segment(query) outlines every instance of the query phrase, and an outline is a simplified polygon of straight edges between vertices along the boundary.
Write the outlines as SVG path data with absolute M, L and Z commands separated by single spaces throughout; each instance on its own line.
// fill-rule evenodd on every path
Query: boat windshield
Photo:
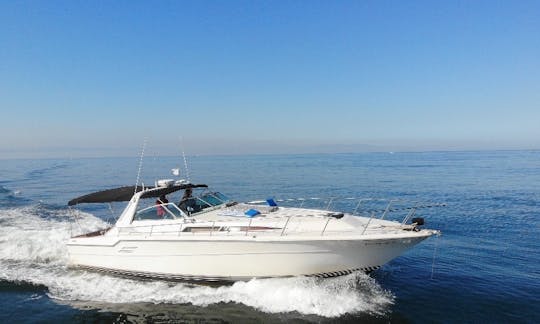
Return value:
M 175 219 L 184 216 L 184 213 L 173 203 L 166 203 L 164 204 L 158 204 L 141 209 L 137 211 L 134 217 L 134 220 L 158 220 Z
M 179 207 L 181 209 L 189 214 L 197 213 L 205 209 L 221 205 L 230 202 L 229 198 L 221 193 L 217 192 L 207 192 L 197 197 L 192 197 L 184 200 L 180 202 Z
M 198 198 L 202 200 L 213 206 L 217 206 L 226 203 L 230 201 L 230 199 L 221 193 L 219 192 L 209 192 Z
M 210 192 L 206 191 L 200 195 L 191 197 L 180 201 L 178 205 L 174 203 L 156 203 L 146 207 L 139 208 L 134 215 L 134 220 L 140 221 L 143 220 L 158 220 L 175 219 L 197 213 L 209 208 L 216 207 L 231 202 L 229 198 L 219 192 Z

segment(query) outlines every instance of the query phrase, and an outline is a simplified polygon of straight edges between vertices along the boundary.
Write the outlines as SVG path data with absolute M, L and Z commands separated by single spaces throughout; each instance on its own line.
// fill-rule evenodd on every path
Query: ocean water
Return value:
M 540 323 L 540 151 L 488 151 L 479 152 L 381 153 L 235 156 L 188 156 L 190 178 L 195 182 L 206 183 L 240 201 L 249 201 L 273 196 L 279 198 L 318 197 L 375 197 L 446 203 L 448 207 L 419 210 L 418 215 L 426 219 L 426 227 L 441 230 L 442 236 L 431 238 L 369 275 L 359 273 L 331 279 L 298 278 L 255 280 L 220 287 L 158 281 L 142 281 L 66 268 L 67 252 L 64 243 L 73 231 L 91 231 L 105 226 L 112 215 L 105 205 L 84 205 L 77 209 L 67 209 L 67 201 L 82 194 L 118 186 L 135 184 L 139 158 L 0 160 L 0 322 L 184 322 L 209 323 L 266 322 L 321 323 L 396 322 Z M 184 165 L 180 157 L 149 157 L 145 159 L 140 180 L 151 185 L 155 178 L 170 178 L 170 169 Z M 78 215 L 79 223 L 73 224 L 73 214 Z M 122 204 L 114 205 L 116 213 L 121 210 Z

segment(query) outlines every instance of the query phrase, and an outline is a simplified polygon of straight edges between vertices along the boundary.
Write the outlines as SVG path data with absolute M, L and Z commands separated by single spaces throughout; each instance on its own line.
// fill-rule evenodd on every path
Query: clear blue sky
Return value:
M 371 150 L 540 149 L 540 1 L 0 1 L 0 158 L 27 157 L 137 155 L 144 138 L 160 154 L 176 154 L 179 149 L 179 136 L 183 137 L 188 154 L 323 152 Z

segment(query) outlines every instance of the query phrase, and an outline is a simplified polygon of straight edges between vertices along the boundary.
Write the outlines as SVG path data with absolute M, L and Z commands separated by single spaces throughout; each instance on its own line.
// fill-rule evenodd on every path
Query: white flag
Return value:
M 178 168 L 175 168 L 171 169 L 171 171 L 173 175 L 178 176 L 180 175 L 180 169 Z

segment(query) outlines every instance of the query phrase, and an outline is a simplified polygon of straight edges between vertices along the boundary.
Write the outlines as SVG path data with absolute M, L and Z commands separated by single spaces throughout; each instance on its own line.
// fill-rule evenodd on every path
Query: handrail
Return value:
M 328 217 L 328 218 L 323 229 L 321 233 L 321 236 L 323 236 L 328 224 L 332 218 L 333 217 Z
M 373 198 L 351 197 L 331 197 L 327 198 L 315 197 L 309 198 L 283 199 L 275 199 L 276 202 L 283 203 L 299 202 L 298 208 L 304 208 L 305 204 L 310 201 L 323 203 L 323 205 L 314 208 L 321 210 L 329 210 L 331 206 L 335 205 L 339 202 L 352 201 L 356 200 L 358 202 L 352 210 L 351 214 L 357 215 L 361 208 L 360 207 L 366 202 L 372 202 L 377 203 L 388 202 L 384 208 L 374 208 L 363 210 L 361 214 L 382 213 L 379 218 L 383 220 L 392 212 L 416 210 L 424 208 L 445 207 L 447 203 L 432 203 L 396 198 Z M 250 205 L 257 204 L 262 204 L 266 202 L 262 200 L 256 200 L 245 203 Z M 397 203 L 403 204 L 407 204 L 410 206 L 396 206 Z M 290 207 L 290 204 L 285 206 Z
M 291 232 L 295 234 L 300 234 L 319 231 L 321 237 L 329 232 L 328 227 L 332 217 L 329 212 L 321 208 L 313 209 L 310 213 L 307 208 L 295 207 L 285 214 L 265 210 L 262 217 L 249 218 L 227 217 L 215 220 L 200 220 L 195 216 L 189 217 L 173 203 L 161 204 L 169 215 L 177 216 L 172 219 L 153 219 L 137 220 L 137 224 L 127 227 L 119 227 L 118 233 L 141 234 L 147 235 L 170 234 L 181 236 L 182 232 L 189 231 L 194 235 L 235 235 L 239 235 L 238 230 L 247 237 L 253 228 L 257 228 L 258 220 L 263 219 L 267 221 L 278 220 L 279 222 L 266 229 L 257 229 L 256 232 L 266 235 L 275 235 L 284 236 Z M 338 200 L 335 196 L 326 201 L 319 198 L 302 198 L 295 200 L 290 199 L 285 201 L 300 201 L 302 206 L 307 200 L 317 200 L 323 202 L 327 208 L 331 206 L 347 206 L 354 207 L 353 212 L 347 215 L 358 215 L 359 210 L 361 215 L 365 215 L 364 221 L 352 231 L 364 235 L 376 228 L 383 227 L 390 228 L 395 225 L 377 222 L 373 225 L 374 219 L 383 220 L 392 212 L 401 211 L 409 212 L 399 221 L 395 221 L 398 217 L 392 217 L 396 227 L 403 226 L 413 217 L 420 208 L 445 207 L 445 203 L 422 204 L 417 202 L 413 206 L 403 204 L 407 200 L 397 199 L 359 198 L 357 203 Z M 300 225 L 307 217 L 325 219 L 320 221 L 321 225 L 312 226 L 306 231 L 298 227 L 290 230 L 292 218 L 299 219 L 294 224 Z M 224 210 L 223 216 L 227 216 L 226 212 L 239 210 L 233 209 L 225 209 L 225 205 L 218 205 L 204 210 L 203 212 L 220 208 Z M 381 206 L 383 201 L 387 203 L 384 209 L 372 208 L 366 208 Z M 156 206 L 154 205 L 137 211 L 143 212 Z M 198 227 L 201 229 L 190 231 L 187 227 Z M 342 198 L 351 201 L 355 198 Z M 177 210 L 181 216 L 174 215 Z M 248 207 L 239 205 L 240 209 Z M 369 212 L 369 217 L 364 213 Z M 379 218 L 379 212 L 383 212 Z M 360 211 L 365 204 L 364 210 Z
M 249 231 L 250 230 L 253 218 L 251 217 L 250 216 L 248 227 L 246 228 L 246 232 L 245 236 L 247 236 Z
M 393 200 L 390 200 L 383 213 L 380 219 L 383 220 L 385 216 L 386 216 L 390 209 L 390 207 L 393 202 Z
M 280 236 L 283 236 L 286 228 L 292 216 L 288 216 L 285 225 L 282 230 Z
M 331 197 L 330 196 L 329 201 L 325 209 L 328 210 L 330 210 L 330 207 L 335 197 Z
M 208 223 L 208 221 L 204 220 L 198 220 L 188 217 L 184 218 L 170 219 L 169 220 L 165 219 L 161 220 L 156 219 L 146 220 L 136 220 L 139 222 L 166 222 L 162 224 L 142 224 L 132 225 L 128 228 L 145 228 L 151 226 L 157 227 L 166 226 L 171 226 L 170 221 L 173 221 L 182 219 L 184 223 L 178 223 L 178 225 L 185 224 L 192 224 L 194 225 Z M 329 216 L 325 214 L 314 215 L 308 215 L 294 216 L 305 218 L 305 217 L 318 218 L 326 218 Z M 219 222 L 226 223 L 239 223 L 244 219 L 224 219 Z M 269 216 L 265 216 L 264 219 L 267 220 L 277 220 L 285 218 L 282 216 L 273 217 Z M 406 208 L 412 212 L 422 207 L 420 206 L 414 206 L 416 207 Z M 412 216 L 406 216 L 404 220 L 406 221 Z M 376 211 L 372 210 L 370 216 Z M 293 216 L 291 216 L 285 216 L 289 218 Z M 389 212 L 393 211 L 390 208 Z M 125 228 L 124 226 L 120 228 Z M 400 222 L 403 223 L 403 221 Z M 285 224 L 288 225 L 288 223 Z
M 414 206 L 403 220 L 402 223 L 403 226 L 416 212 L 416 208 L 417 210 L 416 206 L 415 207 Z
M 366 231 L 369 225 L 373 218 L 374 218 L 375 214 L 376 213 L 372 212 L 370 217 L 363 230 L 361 234 L 361 235 L 365 235 L 364 234 Z
M 207 221 L 203 222 L 171 224 L 150 224 L 143 226 L 138 226 L 134 228 L 127 227 L 119 228 L 119 234 L 130 235 L 145 235 L 149 236 L 174 235 L 180 237 L 187 228 L 193 228 L 190 232 L 194 236 L 201 235 L 214 236 L 218 235 L 219 237 L 232 235 L 237 236 L 247 236 L 251 233 L 253 226 L 253 219 L 246 219 L 242 222 L 238 223 L 231 227 L 220 225 L 216 225 L 217 221 Z M 257 236 L 286 236 L 291 220 L 294 216 L 286 216 L 287 219 L 283 227 L 278 227 L 268 228 L 267 230 L 257 231 Z M 305 235 L 314 234 L 318 232 L 320 236 L 324 236 L 329 233 L 328 228 L 329 222 L 335 217 L 327 216 L 325 222 L 321 222 L 322 230 L 318 230 L 314 227 L 308 230 L 293 231 L 294 235 Z M 373 212 L 371 216 L 362 228 L 341 229 L 340 232 L 347 232 L 365 235 L 371 224 L 375 218 L 375 214 Z M 402 230 L 401 224 L 397 223 L 394 227 L 395 231 Z M 387 232 L 392 227 L 384 226 Z M 146 230 L 141 231 L 136 229 L 142 227 Z M 166 229 L 160 229 L 164 226 L 170 227 Z M 203 231 L 196 231 L 197 227 Z M 238 230 L 232 230 L 235 226 Z M 196 226 L 198 225 L 206 225 L 204 226 Z M 379 224 L 376 228 L 380 227 Z

